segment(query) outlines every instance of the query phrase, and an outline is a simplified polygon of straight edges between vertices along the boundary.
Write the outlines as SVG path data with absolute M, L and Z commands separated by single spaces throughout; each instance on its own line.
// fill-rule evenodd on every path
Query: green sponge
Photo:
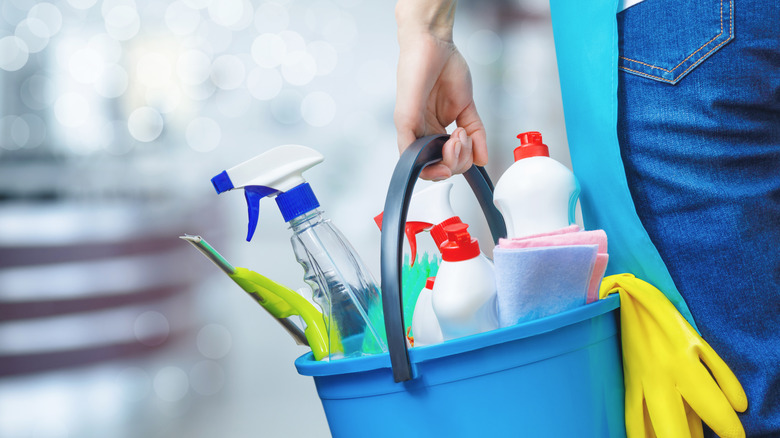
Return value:
M 405 324 L 410 328 L 414 310 L 419 294 L 425 286 L 427 278 L 436 276 L 441 261 L 438 255 L 430 256 L 426 253 L 422 257 L 418 256 L 415 264 L 411 266 L 409 255 L 405 255 L 402 267 L 402 293 L 403 315 Z M 378 300 L 368 308 L 368 318 L 382 339 L 386 341 L 386 335 L 383 310 L 381 300 Z M 363 353 L 368 354 L 382 353 L 381 349 L 372 336 L 364 336 Z

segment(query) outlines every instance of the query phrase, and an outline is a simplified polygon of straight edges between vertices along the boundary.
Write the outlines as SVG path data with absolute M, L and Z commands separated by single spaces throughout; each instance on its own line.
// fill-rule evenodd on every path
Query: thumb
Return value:
M 488 161 L 488 154 L 486 138 L 486 131 L 473 101 L 457 116 L 456 121 L 458 126 L 464 128 L 468 136 L 472 138 L 472 151 L 474 164 L 481 166 L 485 166 Z

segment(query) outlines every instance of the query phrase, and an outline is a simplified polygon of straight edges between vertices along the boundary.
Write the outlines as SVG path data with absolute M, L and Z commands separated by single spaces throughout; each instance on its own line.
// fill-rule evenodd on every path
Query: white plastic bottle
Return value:
M 522 144 L 514 150 L 515 161 L 500 178 L 495 187 L 494 194 L 494 203 L 504 217 L 509 238 L 519 237 L 548 232 L 567 227 L 574 223 L 574 212 L 580 189 L 579 185 L 573 173 L 564 165 L 549 157 L 548 147 L 542 143 L 542 135 L 538 132 L 527 132 L 517 135 Z
M 496 297 L 496 286 L 492 262 L 481 253 L 478 242 L 467 231 L 469 225 L 461 223 L 445 227 L 448 238 L 441 247 L 443 261 L 438 271 L 432 294 L 432 306 L 441 328 L 443 341 L 480 333 L 498 328 Z
M 421 291 L 418 297 L 413 314 L 412 330 L 414 337 L 414 347 L 437 344 L 443 341 L 441 329 L 437 318 L 432 306 L 432 292 L 435 282 L 435 277 L 428 277 L 425 288 Z

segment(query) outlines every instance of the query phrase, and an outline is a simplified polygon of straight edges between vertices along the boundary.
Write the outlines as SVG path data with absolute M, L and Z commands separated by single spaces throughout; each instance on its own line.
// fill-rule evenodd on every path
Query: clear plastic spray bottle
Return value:
M 364 337 L 373 337 L 372 345 L 379 346 L 379 350 L 386 351 L 385 341 L 378 333 L 368 315 L 368 308 L 381 300 L 377 283 L 347 240 L 331 221 L 324 217 L 318 201 L 308 183 L 301 177 L 304 171 L 323 161 L 323 156 L 313 149 L 296 145 L 287 145 L 277 147 L 223 172 L 211 179 L 218 193 L 237 188 L 244 188 L 249 214 L 249 228 L 247 241 L 251 240 L 257 225 L 260 200 L 266 197 L 274 197 L 285 221 L 292 231 L 291 242 L 296 258 L 304 269 L 304 280 L 312 289 L 314 301 L 321 307 L 328 331 L 330 359 L 363 355 Z

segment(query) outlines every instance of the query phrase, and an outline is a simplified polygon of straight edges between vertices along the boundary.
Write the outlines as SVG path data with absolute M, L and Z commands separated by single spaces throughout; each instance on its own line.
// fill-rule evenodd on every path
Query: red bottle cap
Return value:
M 478 241 L 470 236 L 467 230 L 469 226 L 464 223 L 460 223 L 446 226 L 444 230 L 447 234 L 448 239 L 442 244 L 440 248 L 442 255 L 444 261 L 454 262 L 468 260 L 476 257 L 480 255 L 480 251 Z
M 462 223 L 461 219 L 457 216 L 453 216 L 432 227 L 430 231 L 431 236 L 435 242 L 437 247 L 440 248 L 443 243 L 447 240 L 447 234 L 445 231 L 445 227 L 454 224 Z
M 540 156 L 549 157 L 549 151 L 548 146 L 542 143 L 542 137 L 541 133 L 534 131 L 518 134 L 517 138 L 521 140 L 521 146 L 514 149 L 514 155 L 515 161 L 525 158 Z
M 435 277 L 430 277 L 426 279 L 426 284 L 425 288 L 431 290 L 432 290 L 434 285 L 435 279 Z

